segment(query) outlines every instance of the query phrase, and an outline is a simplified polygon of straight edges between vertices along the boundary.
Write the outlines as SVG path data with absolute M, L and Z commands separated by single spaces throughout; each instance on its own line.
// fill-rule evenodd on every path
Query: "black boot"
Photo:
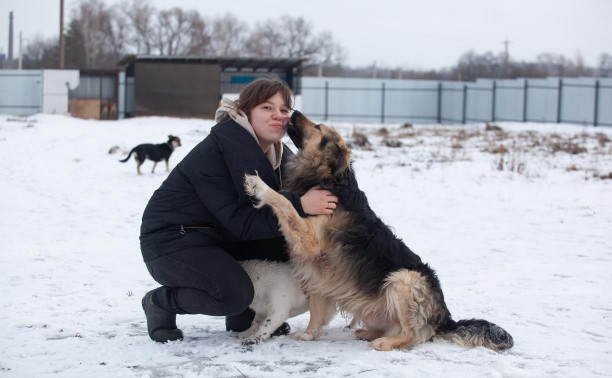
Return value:
M 249 329 L 255 316 L 255 312 L 252 309 L 248 308 L 240 314 L 230 316 L 226 316 L 225 325 L 226 323 L 226 330 L 229 331 L 241 332 Z
M 248 308 L 245 311 L 239 314 L 231 316 L 227 316 L 225 322 L 227 331 L 241 332 L 249 329 L 255 316 L 255 313 L 252 309 Z M 284 322 L 271 335 L 271 337 L 281 336 L 289 334 L 291 329 L 288 323 Z
M 151 339 L 157 342 L 165 343 L 166 341 L 183 340 L 183 334 L 181 330 L 176 327 L 176 314 L 166 310 L 160 307 L 154 303 L 153 299 L 154 289 L 146 294 L 145 295 L 142 300 L 142 306 L 146 316 L 147 322 L 148 333 Z
M 290 325 L 288 323 L 284 322 L 271 334 L 271 337 L 274 337 L 286 335 L 290 333 L 291 329 Z

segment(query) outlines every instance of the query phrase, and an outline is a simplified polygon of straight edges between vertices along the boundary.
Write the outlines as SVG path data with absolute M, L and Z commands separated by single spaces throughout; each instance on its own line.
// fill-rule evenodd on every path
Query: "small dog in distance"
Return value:
M 171 135 L 169 135 L 167 143 L 155 144 L 141 144 L 133 148 L 125 159 L 119 161 L 123 163 L 128 161 L 133 152 L 137 163 L 137 171 L 138 175 L 142 175 L 139 167 L 144 163 L 146 159 L 152 160 L 154 163 L 151 173 L 153 173 L 157 163 L 163 160 L 166 165 L 166 171 L 169 172 L 169 166 L 168 162 L 171 155 L 175 148 L 181 146 L 181 142 L 179 137 Z

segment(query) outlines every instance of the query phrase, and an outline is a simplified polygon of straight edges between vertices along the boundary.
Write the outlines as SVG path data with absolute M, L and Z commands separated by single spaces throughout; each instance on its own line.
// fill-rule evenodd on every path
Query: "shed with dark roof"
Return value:
M 222 95 L 227 94 L 237 94 L 247 84 L 260 77 L 274 75 L 285 81 L 297 95 L 301 92 L 300 84 L 304 59 L 296 58 L 268 58 L 175 56 L 129 55 L 123 58 L 119 63 L 125 67 L 126 81 L 126 93 L 125 102 L 126 116 L 145 116 L 158 115 L 165 116 L 213 118 Z

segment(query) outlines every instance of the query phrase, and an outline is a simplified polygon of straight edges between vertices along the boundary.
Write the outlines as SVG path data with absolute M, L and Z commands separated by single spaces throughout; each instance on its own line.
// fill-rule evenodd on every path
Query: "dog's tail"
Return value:
M 129 153 L 127 157 L 125 159 L 121 160 L 118 161 L 124 163 L 128 161 L 132 154 L 135 150 L 137 148 L 133 148 Z
M 457 322 L 451 320 L 437 332 L 433 339 L 435 341 L 452 342 L 467 347 L 483 346 L 495 350 L 502 350 L 511 348 L 514 344 L 512 336 L 505 330 L 493 323 L 479 319 L 472 319 L 468 320 L 461 320 Z

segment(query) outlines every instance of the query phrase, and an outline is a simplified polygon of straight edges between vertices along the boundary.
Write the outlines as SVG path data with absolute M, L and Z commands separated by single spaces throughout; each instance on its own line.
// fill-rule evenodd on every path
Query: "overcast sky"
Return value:
M 347 52 L 346 64 L 357 66 L 371 65 L 375 60 L 378 65 L 420 69 L 449 67 L 455 64 L 460 56 L 471 48 L 480 54 L 489 51 L 498 53 L 504 50 L 504 40 L 508 39 L 510 55 L 512 59 L 533 61 L 539 53 L 548 52 L 564 55 L 573 59 L 579 51 L 588 65 L 596 65 L 598 56 L 604 52 L 612 54 L 612 0 L 386 0 L 373 1 L 360 0 L 346 1 L 324 0 L 293 1 L 287 0 L 213 0 L 150 0 L 159 8 L 181 7 L 187 9 L 197 9 L 204 16 L 219 16 L 229 12 L 251 25 L 272 18 L 280 18 L 285 15 L 300 16 L 312 21 L 315 32 L 329 30 Z M 14 11 L 15 34 L 14 55 L 18 54 L 18 35 L 21 30 L 26 38 L 39 34 L 46 37 L 57 36 L 59 31 L 59 0 L 0 0 L 0 52 L 8 52 L 8 27 L 9 11 Z M 65 0 L 66 20 L 78 0 Z M 117 1 L 106 0 L 108 5 Z

